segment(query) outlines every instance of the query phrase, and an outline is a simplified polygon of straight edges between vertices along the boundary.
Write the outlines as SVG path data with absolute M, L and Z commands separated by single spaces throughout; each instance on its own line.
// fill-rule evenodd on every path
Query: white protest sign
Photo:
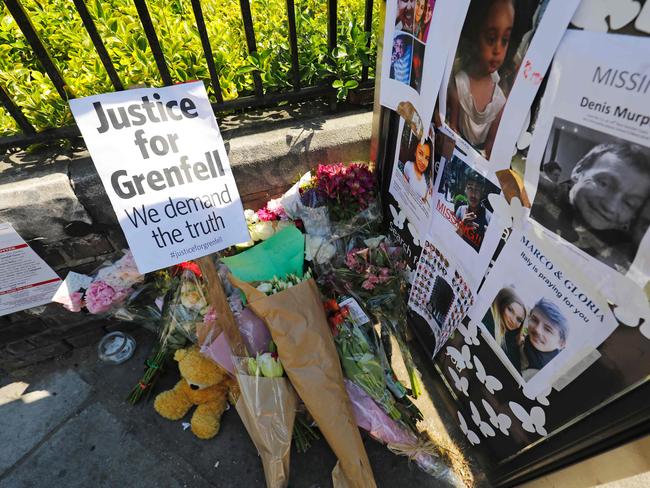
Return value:
M 239 195 L 219 129 L 202 81 L 168 87 L 137 89 L 70 100 L 70 106 L 130 247 L 140 272 L 145 273 L 209 254 L 250 239 Z
M 61 281 L 57 274 L 38 256 L 9 224 L 0 224 L 0 316 L 49 303 Z

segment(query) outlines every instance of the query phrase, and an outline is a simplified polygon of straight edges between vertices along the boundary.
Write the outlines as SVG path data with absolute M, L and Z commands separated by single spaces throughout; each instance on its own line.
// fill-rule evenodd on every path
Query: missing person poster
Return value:
M 643 288 L 650 278 L 650 238 L 647 231 L 650 223 L 650 66 L 647 61 L 650 39 L 637 37 L 581 31 L 570 31 L 565 35 L 554 60 L 528 155 L 525 176 L 527 193 L 534 198 L 530 216 L 535 221 L 588 258 L 601 275 L 604 286 L 613 271 L 627 277 Z
M 495 174 L 483 170 L 471 163 L 471 158 L 456 147 L 451 156 L 439 169 L 440 174 L 435 188 L 436 197 L 434 213 L 428 239 L 435 244 L 441 243 L 448 249 L 453 249 L 456 259 L 461 262 L 467 271 L 466 279 L 472 289 L 476 290 L 486 270 L 499 242 L 503 229 L 503 222 L 493 216 L 494 211 L 489 200 L 490 195 L 502 195 Z
M 607 338 L 618 325 L 604 298 L 590 287 L 581 276 L 575 273 L 572 266 L 565 266 L 556 259 L 553 244 L 531 232 L 513 231 L 481 289 L 474 308 L 470 312 L 470 318 L 481 328 L 483 336 L 522 388 L 527 397 L 533 398 L 557 383 L 567 383 L 562 378 L 575 376 L 574 367 Z
M 455 134 L 459 136 L 457 143 L 468 154 L 475 151 L 490 162 L 494 170 L 509 168 L 513 148 L 523 125 L 526 113 L 540 85 L 557 46 L 580 0 L 537 0 L 533 1 L 511 0 L 472 0 L 469 7 L 456 48 L 450 50 L 440 94 L 440 107 L 442 118 Z M 492 158 L 492 151 L 498 141 L 496 156 Z
M 250 239 L 238 191 L 214 114 L 202 81 L 167 87 L 136 89 L 71 100 L 70 106 L 135 259 L 139 272 L 145 273 L 209 254 Z
M 435 356 L 458 326 L 475 301 L 470 287 L 464 278 L 465 274 L 461 266 L 455 262 L 453 254 L 427 241 L 423 243 L 421 255 L 419 259 L 408 302 L 409 307 L 425 319 L 432 332 L 434 342 L 428 350 L 432 350 L 432 356 Z
M 432 119 L 433 111 L 444 70 L 446 57 L 440 54 L 447 52 L 463 18 L 469 0 L 389 0 L 386 5 L 386 16 L 382 65 L 380 101 L 382 105 L 399 112 L 409 123 L 419 128 L 419 139 Z

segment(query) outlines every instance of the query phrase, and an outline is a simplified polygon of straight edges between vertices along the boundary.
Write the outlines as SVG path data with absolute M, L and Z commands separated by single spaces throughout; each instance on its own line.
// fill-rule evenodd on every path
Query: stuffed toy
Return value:
M 174 355 L 174 360 L 178 362 L 181 378 L 172 390 L 160 393 L 155 399 L 154 408 L 162 417 L 172 420 L 180 420 L 195 404 L 197 407 L 191 419 L 191 430 L 200 439 L 210 439 L 219 432 L 221 416 L 227 407 L 229 389 L 235 382 L 224 369 L 200 353 L 198 346 L 194 346 L 190 348 L 177 350 Z

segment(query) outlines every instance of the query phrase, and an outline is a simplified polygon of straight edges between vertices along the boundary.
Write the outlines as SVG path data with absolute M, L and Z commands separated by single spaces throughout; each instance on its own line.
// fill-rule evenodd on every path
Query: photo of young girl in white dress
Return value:
M 535 29 L 538 25 L 548 1 L 512 0 L 472 0 L 463 26 L 447 88 L 447 98 L 446 117 L 449 127 L 489 159 L 503 111 L 516 74 Z

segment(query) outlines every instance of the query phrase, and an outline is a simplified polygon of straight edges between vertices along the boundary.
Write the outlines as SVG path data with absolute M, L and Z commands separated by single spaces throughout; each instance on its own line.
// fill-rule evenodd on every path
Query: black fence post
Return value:
M 295 7 L 294 0 L 286 0 L 289 31 L 289 37 L 291 53 L 291 58 L 293 82 L 293 86 L 294 90 L 300 90 L 300 78 L 299 65 L 298 52 L 297 35 L 295 13 Z
M 0 100 L 5 108 L 14 119 L 24 134 L 35 134 L 36 130 L 27 119 L 20 109 L 15 105 L 2 86 L 0 86 Z
M 255 36 L 251 10 L 249 0 L 239 0 L 242 16 L 248 51 L 252 54 L 257 52 Z M 255 95 L 259 97 L 263 97 L 263 87 L 261 78 L 259 72 L 253 70 L 252 75 L 255 87 Z
M 161 46 L 154 28 L 145 0 L 134 0 L 135 5 L 153 55 L 160 74 L 164 84 L 168 86 L 174 84 L 171 76 L 162 51 Z
M 191 2 L 197 26 L 207 64 L 216 98 L 218 103 L 223 103 L 223 97 L 211 47 L 203 14 L 200 3 L 200 0 L 191 0 Z
M 368 33 L 368 38 L 366 43 L 366 47 L 370 49 L 371 42 L 372 20 L 373 0 L 366 0 L 365 3 L 364 32 Z M 362 82 L 368 81 L 369 66 L 365 65 L 362 69 Z
M 98 32 L 87 7 L 84 0 L 73 0 L 85 28 L 88 33 L 100 59 L 116 91 L 122 91 L 124 88 Z
M 67 100 L 74 97 L 71 89 L 66 83 L 55 65 L 47 49 L 40 39 L 30 19 L 19 0 L 5 0 L 6 6 L 30 45 L 43 68 L 48 75 L 61 98 Z

